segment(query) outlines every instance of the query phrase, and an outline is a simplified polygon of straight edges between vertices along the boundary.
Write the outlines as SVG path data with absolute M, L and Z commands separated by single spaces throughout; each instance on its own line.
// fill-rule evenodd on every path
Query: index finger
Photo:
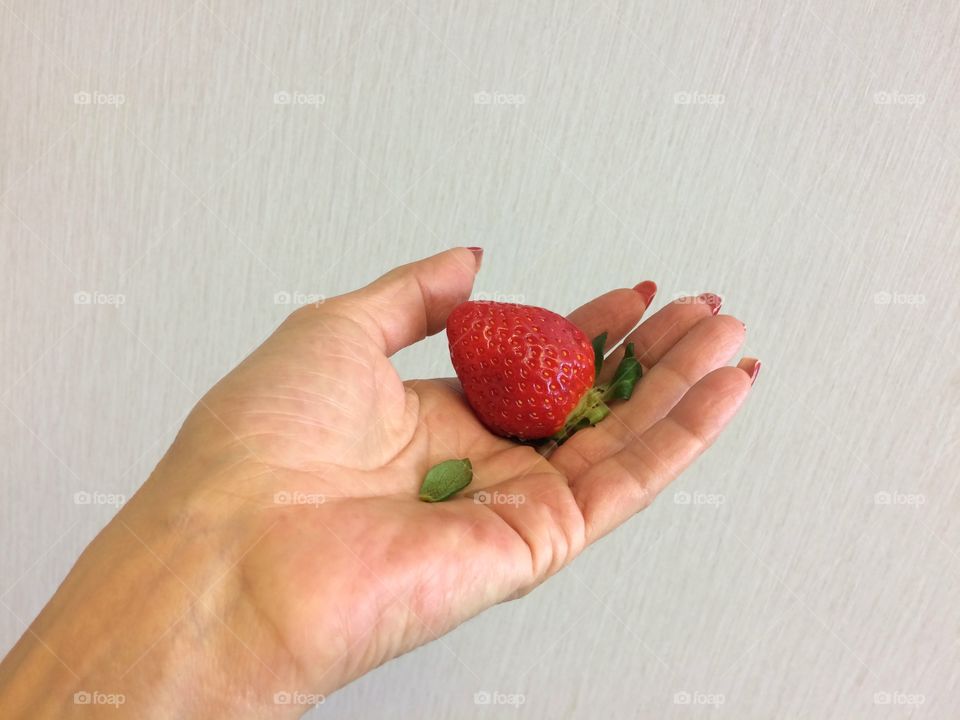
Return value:
M 568 319 L 583 330 L 591 340 L 604 332 L 608 333 L 604 349 L 607 350 L 615 346 L 637 325 L 656 293 L 656 285 L 650 281 L 645 281 L 631 289 L 623 288 L 610 291 L 586 303 L 569 314 Z

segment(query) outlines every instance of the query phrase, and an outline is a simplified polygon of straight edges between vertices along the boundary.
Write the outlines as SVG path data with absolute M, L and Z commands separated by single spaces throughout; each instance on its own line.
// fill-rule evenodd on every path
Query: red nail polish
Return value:
M 479 270 L 481 266 L 484 252 L 483 248 L 475 246 L 470 246 L 466 248 L 471 251 L 475 257 L 477 269 Z
M 644 302 L 645 306 L 649 306 L 656 295 L 658 289 L 655 282 L 647 280 L 640 283 L 632 289 L 640 295 Z
M 704 293 L 698 296 L 698 300 L 708 305 L 711 310 L 711 314 L 715 316 L 719 313 L 722 303 L 722 298 L 714 293 Z
M 761 362 L 758 358 L 754 364 L 750 377 L 751 377 L 751 385 L 753 385 L 760 371 L 761 367 Z

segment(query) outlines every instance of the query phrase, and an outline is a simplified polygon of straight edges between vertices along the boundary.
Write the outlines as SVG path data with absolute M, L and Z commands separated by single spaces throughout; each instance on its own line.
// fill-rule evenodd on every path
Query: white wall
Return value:
M 684 292 L 716 291 L 749 328 L 745 354 L 761 356 L 764 368 L 748 406 L 716 448 L 649 509 L 525 600 L 493 609 L 440 641 L 391 663 L 328 699 L 311 717 L 384 718 L 740 718 L 947 718 L 960 704 L 960 495 L 956 492 L 960 389 L 958 317 L 960 174 L 960 7 L 954 2 L 791 3 L 457 2 L 92 2 L 5 0 L 0 4 L 0 233 L 3 318 L 0 322 L 0 483 L 0 647 L 12 645 L 112 509 L 74 504 L 77 490 L 129 493 L 146 477 L 195 399 L 277 324 L 289 308 L 274 303 L 275 292 L 335 294 L 361 284 L 393 265 L 455 244 L 488 249 L 477 288 L 565 311 L 605 289 L 654 278 L 662 287 L 657 306 Z M 435 338 L 397 358 L 407 377 L 450 372 L 443 338 Z M 521 709 L 475 705 L 477 691 L 525 694 Z M 79 291 L 124 294 L 123 306 L 74 304 Z M 680 692 L 724 695 L 718 710 L 675 703 Z M 274 104 L 280 91 L 323 94 L 323 106 Z M 720 494 L 720 506 L 676 503 L 673 491 Z M 525 104 L 475 104 L 477 92 L 522 94 Z M 923 706 L 876 704 L 876 693 L 923 695 Z M 75 104 L 79 92 L 124 95 L 120 105 Z M 923 505 L 877 503 L 877 492 L 920 496 Z

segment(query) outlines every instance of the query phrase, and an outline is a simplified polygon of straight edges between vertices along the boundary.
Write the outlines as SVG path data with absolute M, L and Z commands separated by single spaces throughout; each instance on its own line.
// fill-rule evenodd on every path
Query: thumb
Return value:
M 482 249 L 459 247 L 395 268 L 363 288 L 328 300 L 323 306 L 325 311 L 348 317 L 359 325 L 387 356 L 442 329 L 451 310 L 469 297 L 482 257 Z

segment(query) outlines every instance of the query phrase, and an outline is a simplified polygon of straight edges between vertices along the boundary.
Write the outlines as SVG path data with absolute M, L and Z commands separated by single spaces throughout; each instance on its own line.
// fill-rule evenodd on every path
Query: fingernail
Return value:
M 761 361 L 755 358 L 752 370 L 749 372 L 752 386 L 759 374 L 761 367 Z
M 475 257 L 477 270 L 479 270 L 482 264 L 483 254 L 484 251 L 482 247 L 471 246 L 466 248 L 471 251 Z
M 712 315 L 716 315 L 718 314 L 722 304 L 722 298 L 714 293 L 704 293 L 698 296 L 698 300 L 706 304 L 710 307 Z
M 649 306 L 656 295 L 658 289 L 655 282 L 648 280 L 640 283 L 632 289 L 640 295 L 644 302 L 645 306 Z

